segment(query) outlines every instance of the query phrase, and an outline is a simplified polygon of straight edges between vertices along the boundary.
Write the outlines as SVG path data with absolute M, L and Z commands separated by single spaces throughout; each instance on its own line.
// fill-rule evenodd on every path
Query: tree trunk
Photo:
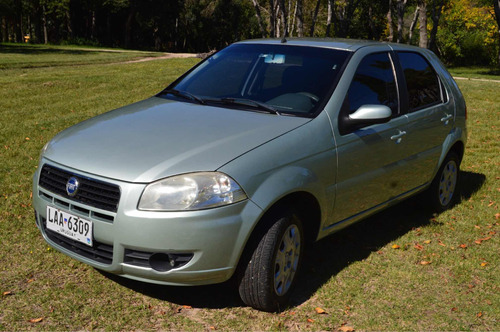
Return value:
M 2 42 L 8 42 L 8 33 L 7 22 L 5 17 L 2 17 L 1 21 L 2 27 Z
M 23 17 L 22 13 L 20 13 L 19 22 L 19 31 L 20 35 L 19 36 L 19 40 L 17 41 L 24 43 L 24 37 L 25 33 L 23 25 Z
M 252 0 L 253 5 L 255 9 L 255 15 L 257 19 L 259 25 L 260 33 L 261 31 L 261 35 L 264 39 L 267 35 L 264 26 L 263 19 L 261 13 L 260 6 L 257 0 Z
M 404 17 L 407 0 L 397 0 L 397 17 L 398 15 L 397 30 L 398 34 L 397 39 L 397 43 L 401 43 L 403 40 L 403 35 Z
M 270 8 L 269 21 L 270 19 L 270 37 L 274 38 L 276 35 L 275 28 L 276 30 L 276 17 L 275 4 L 275 0 L 269 0 Z
M 410 44 L 413 36 L 413 32 L 415 28 L 417 20 L 418 20 L 419 16 L 419 6 L 417 5 L 409 30 L 409 37 L 407 43 Z
M 288 36 L 288 19 L 287 8 L 285 2 L 285 0 L 280 0 L 280 9 L 283 22 L 283 36 L 280 36 L 284 38 Z M 280 37 L 279 35 L 278 37 Z
M 392 15 L 392 0 L 389 0 L 389 7 L 387 15 L 387 17 L 389 32 L 388 40 L 389 42 L 393 42 L 394 37 L 394 33 Z
M 295 2 L 295 3 L 293 15 L 292 20 L 290 25 L 291 25 L 289 32 L 289 36 L 293 36 L 293 32 L 295 28 L 295 26 L 297 15 L 298 1 Z
M 33 43 L 33 39 L 34 35 L 33 32 L 33 28 L 31 20 L 31 16 L 29 15 L 28 14 L 27 21 L 28 27 L 28 31 L 31 43 L 32 41 Z
M 431 31 L 430 34 L 429 47 L 433 52 L 437 53 L 436 37 L 438 28 L 439 21 L 442 11 L 442 9 L 444 5 L 444 0 L 440 0 L 437 5 L 433 4 L 432 3 L 431 10 L 431 18 L 433 22 L 433 26 Z
M 304 35 L 303 15 L 303 0 L 297 0 L 297 33 L 298 37 L 303 37 Z
M 419 26 L 420 24 L 419 31 L 419 47 L 423 48 L 427 48 L 428 47 L 427 26 L 427 10 L 426 1 L 424 0 L 420 0 L 419 7 Z
M 274 10 L 276 14 L 275 27 L 275 38 L 279 38 L 281 34 L 281 29 L 280 6 L 278 1 L 275 9 L 276 10 Z
M 319 10 L 321 0 L 318 0 L 316 4 L 315 10 L 314 10 L 312 18 L 312 22 L 310 32 L 310 36 L 313 37 L 314 35 L 315 26 Z
M 131 47 L 132 33 L 132 27 L 133 19 L 135 14 L 135 10 L 134 8 L 130 8 L 128 16 L 126 21 L 125 28 L 124 44 L 125 48 L 129 48 Z
M 46 11 L 45 6 L 43 6 L 42 9 L 42 22 L 43 28 L 44 40 L 44 44 L 48 44 L 48 37 L 47 28 Z
M 70 11 L 68 7 L 65 12 L 66 26 L 68 34 L 68 37 L 71 39 L 73 39 L 73 34 L 72 23 L 70 13 Z
M 499 68 L 500 66 L 500 0 L 494 0 L 494 9 L 496 20 L 497 23 L 499 36 L 498 37 L 499 46 L 498 63 Z
M 327 20 L 326 33 L 326 37 L 330 37 L 330 33 L 332 20 L 332 11 L 333 11 L 332 7 L 333 3 L 332 5 L 333 0 L 328 0 L 328 11 Z
M 373 39 L 371 40 L 378 39 L 374 36 L 376 36 L 376 30 L 374 22 L 373 13 L 373 8 L 370 2 L 368 10 L 369 27 L 370 29 L 369 39 Z

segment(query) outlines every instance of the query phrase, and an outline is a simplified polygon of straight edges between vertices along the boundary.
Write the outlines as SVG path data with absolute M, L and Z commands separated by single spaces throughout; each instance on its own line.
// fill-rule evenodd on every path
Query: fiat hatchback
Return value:
M 436 56 L 428 50 L 397 44 L 344 40 L 291 39 L 246 41 L 233 44 L 201 62 L 155 96 L 87 120 L 61 132 L 44 146 L 33 182 L 33 201 L 37 225 L 46 241 L 61 252 L 98 269 L 140 281 L 169 285 L 198 285 L 224 282 L 234 276 L 242 301 L 259 310 L 276 311 L 285 307 L 300 269 L 305 248 L 311 243 L 412 195 L 425 191 L 431 205 L 441 212 L 455 202 L 459 171 L 466 141 L 466 106 L 458 87 Z

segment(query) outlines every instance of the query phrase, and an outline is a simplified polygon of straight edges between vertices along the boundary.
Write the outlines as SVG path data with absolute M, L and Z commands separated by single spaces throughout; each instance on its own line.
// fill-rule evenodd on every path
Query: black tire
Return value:
M 239 293 L 242 300 L 245 304 L 261 311 L 273 312 L 285 310 L 289 301 L 290 294 L 296 280 L 304 250 L 304 240 L 302 224 L 296 214 L 280 214 L 271 221 L 271 226 L 258 238 L 247 264 L 241 268 L 239 279 Z
M 460 160 L 458 156 L 455 152 L 452 151 L 448 153 L 434 179 L 429 189 L 430 201 L 433 211 L 442 212 L 454 205 L 458 197 L 458 190 L 460 167 Z

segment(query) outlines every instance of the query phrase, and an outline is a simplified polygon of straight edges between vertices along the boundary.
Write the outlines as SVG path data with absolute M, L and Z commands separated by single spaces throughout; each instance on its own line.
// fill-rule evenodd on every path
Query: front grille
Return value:
M 113 251 L 113 246 L 111 245 L 104 244 L 94 240 L 92 247 L 86 245 L 68 238 L 50 230 L 46 228 L 46 219 L 42 217 L 41 220 L 41 225 L 45 233 L 49 239 L 58 245 L 79 255 L 100 263 L 108 264 L 108 265 L 112 263 Z
M 40 173 L 39 185 L 44 188 L 54 193 L 62 196 L 68 199 L 101 209 L 113 212 L 117 211 L 118 205 L 120 198 L 120 188 L 116 185 L 103 182 L 66 171 L 48 165 L 44 165 Z M 66 185 L 69 178 L 75 176 L 79 182 L 79 187 L 77 193 L 74 197 L 69 196 L 66 191 Z

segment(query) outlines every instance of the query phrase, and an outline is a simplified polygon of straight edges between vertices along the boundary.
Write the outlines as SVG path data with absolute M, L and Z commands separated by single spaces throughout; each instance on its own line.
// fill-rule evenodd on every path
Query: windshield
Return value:
M 255 101 L 254 105 L 262 107 L 267 106 L 278 114 L 310 115 L 316 112 L 318 107 L 324 99 L 329 97 L 333 85 L 350 52 L 324 48 L 282 45 L 235 44 L 217 53 L 202 63 L 192 71 L 170 86 L 164 96 L 170 98 L 179 99 L 179 91 L 198 97 L 206 104 L 215 103 L 230 106 L 238 102 L 238 105 L 252 105 L 249 101 Z

